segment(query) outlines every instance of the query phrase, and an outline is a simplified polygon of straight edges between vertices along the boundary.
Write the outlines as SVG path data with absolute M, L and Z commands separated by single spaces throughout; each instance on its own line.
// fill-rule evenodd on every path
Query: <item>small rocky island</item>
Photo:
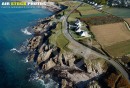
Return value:
M 35 66 L 35 70 L 39 73 L 38 75 L 38 79 L 42 79 L 46 80 L 48 79 L 52 79 L 57 83 L 59 84 L 59 88 L 116 88 L 114 87 L 119 88 L 119 86 L 120 86 L 124 88 L 128 88 L 127 84 L 129 84 L 127 82 L 118 71 L 108 62 L 100 57 L 97 56 L 92 53 L 90 53 L 88 57 L 85 57 L 81 55 L 75 53 L 68 47 L 74 47 L 73 44 L 69 43 L 68 41 L 63 34 L 62 29 L 62 22 L 64 15 L 64 9 L 63 11 L 59 11 L 54 15 L 50 17 L 43 19 L 39 20 L 37 25 L 33 27 L 34 32 L 33 37 L 28 40 L 28 43 L 26 47 L 26 52 L 27 50 L 28 54 L 27 58 L 29 62 L 31 62 L 35 63 L 34 68 Z M 71 5 L 69 4 L 73 2 L 69 2 L 60 3 L 62 4 Z M 126 81 L 125 84 L 121 81 Z M 77 1 L 76 6 L 78 2 Z M 73 4 L 74 5 L 75 1 Z M 78 45 L 77 48 L 78 50 Z

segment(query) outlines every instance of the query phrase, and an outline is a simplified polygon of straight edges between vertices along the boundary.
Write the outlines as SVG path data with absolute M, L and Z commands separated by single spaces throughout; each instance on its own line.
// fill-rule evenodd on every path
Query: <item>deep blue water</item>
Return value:
M 29 82 L 28 80 L 30 75 L 30 71 L 26 69 L 31 66 L 31 65 L 22 61 L 25 57 L 25 56 L 20 54 L 11 52 L 10 49 L 15 48 L 13 47 L 17 48 L 20 47 L 25 40 L 31 36 L 29 36 L 26 35 L 21 32 L 21 29 L 26 28 L 26 27 L 35 25 L 37 20 L 40 18 L 44 18 L 49 16 L 53 13 L 45 9 L 35 8 L 29 8 L 25 9 L 19 8 L 21 9 L 16 8 L 14 9 L 10 8 L 10 9 L 0 8 L 0 88 L 42 88 L 40 87 L 44 88 L 44 86 L 34 82 Z

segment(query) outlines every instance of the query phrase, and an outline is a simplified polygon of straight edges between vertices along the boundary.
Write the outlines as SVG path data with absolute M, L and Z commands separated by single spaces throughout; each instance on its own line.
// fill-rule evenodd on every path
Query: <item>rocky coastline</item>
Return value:
M 66 52 L 62 53 L 60 48 L 54 45 L 49 42 L 49 37 L 51 36 L 52 32 L 52 30 L 55 30 L 57 24 L 58 23 L 51 20 L 54 19 L 55 19 L 55 15 L 52 16 L 44 19 L 39 20 L 37 25 L 33 27 L 34 33 L 33 32 L 34 36 L 32 38 L 28 39 L 28 43 L 26 47 L 26 51 L 28 52 L 28 57 L 27 55 L 28 62 L 32 62 L 35 63 L 34 67 L 36 71 L 38 74 L 38 79 L 52 79 L 59 84 L 59 88 L 76 88 L 74 87 L 81 88 L 85 87 L 88 88 L 100 88 L 100 85 L 94 80 L 97 80 L 98 76 L 102 74 L 107 71 L 104 69 L 103 69 L 105 61 L 101 62 L 98 63 L 98 65 L 97 67 L 97 63 L 93 63 L 97 60 L 94 55 L 90 55 L 90 59 L 87 60 L 89 61 L 85 61 L 84 58 L 76 55 L 71 52 Z M 94 85 L 91 85 L 92 84 Z
M 49 39 L 52 35 L 54 33 L 58 33 L 53 31 L 54 30 L 58 30 L 55 28 L 59 25 L 57 24 L 62 21 L 62 15 L 60 18 L 56 16 L 60 15 L 57 13 L 64 10 L 65 9 L 61 9 L 67 7 L 62 5 L 59 6 L 64 6 L 60 9 L 50 9 L 52 6 L 47 7 L 48 10 L 55 12 L 54 15 L 44 19 L 40 19 L 37 24 L 33 28 L 32 26 L 33 33 L 33 37 L 29 39 L 28 39 L 27 43 L 28 42 L 26 46 L 22 46 L 21 48 L 23 52 L 28 54 L 27 59 L 28 63 L 32 63 L 34 67 L 35 72 L 38 73 L 36 79 L 37 80 L 44 80 L 44 83 L 49 83 L 48 80 L 51 79 L 55 81 L 58 85 L 58 88 L 105 88 L 109 88 L 107 84 L 111 84 L 111 80 L 108 78 L 111 78 L 111 72 L 114 72 L 108 69 L 113 68 L 110 64 L 103 59 L 91 54 L 86 58 L 79 55 L 74 54 L 71 50 L 69 51 L 65 51 L 63 52 L 61 48 L 56 44 L 52 44 Z M 106 79 L 108 79 L 108 83 L 106 83 Z M 55 86 L 52 88 L 56 88 Z M 114 75 L 117 74 L 116 72 Z M 114 71 L 115 73 L 115 68 Z M 121 78 L 120 74 L 119 75 Z M 117 79 L 119 78 L 118 76 Z M 117 84 L 119 83 L 114 83 Z

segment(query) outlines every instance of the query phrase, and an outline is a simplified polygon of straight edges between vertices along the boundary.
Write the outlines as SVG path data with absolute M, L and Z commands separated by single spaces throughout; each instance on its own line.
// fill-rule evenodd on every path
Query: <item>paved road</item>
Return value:
M 63 23 L 63 29 L 64 27 L 63 32 L 64 36 L 74 45 L 71 49 L 74 53 L 79 54 L 86 58 L 87 60 L 86 56 L 87 57 L 91 54 L 93 54 L 106 60 L 110 63 L 117 69 L 122 73 L 122 74 L 128 81 L 130 84 L 130 79 L 129 75 L 123 67 L 119 64 L 109 57 L 102 54 L 93 50 L 92 49 L 85 46 L 74 40 L 70 34 L 69 35 L 69 30 L 68 25 L 69 25 L 67 21 L 70 14 L 81 5 L 83 4 L 81 2 L 81 4 L 75 7 L 74 8 L 72 11 L 71 10 L 67 16 L 64 16 Z

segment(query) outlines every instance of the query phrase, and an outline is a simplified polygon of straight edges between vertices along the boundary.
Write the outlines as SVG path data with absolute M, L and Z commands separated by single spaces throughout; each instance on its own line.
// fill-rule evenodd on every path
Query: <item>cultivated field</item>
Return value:
M 80 11 L 83 16 L 86 15 L 93 14 L 97 14 L 101 13 L 93 8 L 91 8 L 93 7 L 87 4 L 83 4 L 83 5 L 76 9 Z
M 128 41 L 123 41 L 107 47 L 105 47 L 105 49 L 110 55 L 115 56 L 120 56 L 128 54 L 130 54 L 130 40 L 126 40 Z
M 119 23 L 109 24 L 102 25 L 94 26 L 91 27 L 91 30 L 95 36 L 98 41 L 104 46 L 109 46 L 114 44 L 118 42 L 125 41 L 130 39 L 130 33 L 127 29 L 124 23 L 122 22 Z
M 77 10 L 72 13 L 71 14 L 69 18 L 69 21 L 75 21 L 75 18 L 84 18 L 89 17 L 93 15 L 94 16 L 98 16 L 102 15 L 100 16 L 104 15 L 106 15 L 98 11 L 93 8 L 91 8 L 93 7 L 85 3 L 84 4 L 77 8 Z M 78 2 L 78 4 L 79 4 L 79 3 Z M 79 15 L 79 13 L 80 13 L 80 14 Z
M 86 23 L 86 24 L 93 25 L 103 25 L 101 24 L 105 25 L 103 24 L 109 24 L 114 23 L 123 22 L 123 20 L 121 18 L 110 15 L 106 15 L 101 13 L 99 14 L 95 14 L 87 15 L 87 17 L 81 18 L 79 19 L 82 21 Z
M 130 18 L 126 18 L 125 20 L 129 23 L 130 26 Z
M 124 55 L 128 53 L 130 53 L 130 31 L 128 31 L 128 30 L 123 22 L 119 22 L 121 23 L 107 24 L 95 26 L 93 26 L 92 25 L 91 30 L 95 36 L 97 40 L 104 48 L 110 55 L 115 56 L 119 56 Z

